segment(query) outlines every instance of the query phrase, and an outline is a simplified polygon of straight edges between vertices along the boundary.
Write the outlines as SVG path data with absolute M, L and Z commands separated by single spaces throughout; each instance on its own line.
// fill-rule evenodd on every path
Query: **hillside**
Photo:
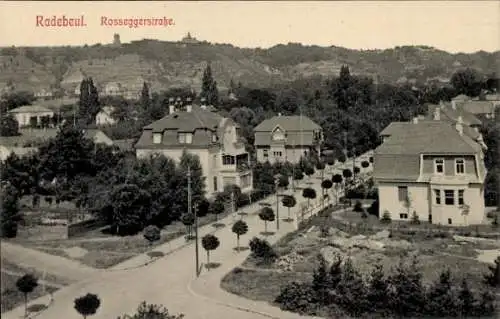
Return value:
M 143 40 L 125 44 L 119 47 L 98 44 L 93 46 L 69 47 L 3 48 L 0 57 L 0 88 L 13 84 L 16 89 L 27 89 L 38 90 L 51 87 L 61 87 L 68 89 L 78 84 L 82 76 L 92 76 L 98 85 L 103 86 L 107 83 L 115 81 L 134 89 L 144 80 L 152 83 L 153 90 L 160 90 L 168 87 L 190 86 L 199 91 L 201 84 L 201 75 L 207 61 L 211 62 L 213 71 L 220 89 L 227 88 L 231 80 L 255 86 L 266 86 L 270 84 L 318 75 L 326 77 L 337 75 L 341 65 L 347 64 L 354 74 L 362 74 L 376 78 L 380 81 L 396 83 L 437 81 L 444 82 L 457 70 L 466 67 L 475 68 L 484 74 L 491 74 L 500 64 L 500 52 L 489 53 L 480 51 L 472 54 L 453 54 L 430 47 L 420 46 L 407 46 L 384 50 L 354 50 L 338 47 L 305 46 L 297 44 L 278 45 L 268 49 L 244 49 L 225 44 L 212 44 L 205 42 L 187 45 L 179 42 L 167 42 L 152 40 Z

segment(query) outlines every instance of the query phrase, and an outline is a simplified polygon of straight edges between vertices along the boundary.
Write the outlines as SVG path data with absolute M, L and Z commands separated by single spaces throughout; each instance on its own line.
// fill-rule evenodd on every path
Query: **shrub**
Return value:
M 136 313 L 132 316 L 126 315 L 117 319 L 180 319 L 184 318 L 184 314 L 174 315 L 169 313 L 168 309 L 161 305 L 151 304 L 147 304 L 144 300 L 139 306 Z
M 357 201 L 356 202 L 353 209 L 354 212 L 362 212 L 364 211 L 362 205 L 362 204 L 359 200 Z
M 387 223 L 385 224 L 391 223 L 392 220 L 391 217 L 390 213 L 386 210 L 383 214 L 381 221 L 383 223 Z
M 74 306 L 75 310 L 85 318 L 88 316 L 93 315 L 97 312 L 97 310 L 100 306 L 101 302 L 98 296 L 94 294 L 89 293 L 85 295 L 74 300 Z
M 417 215 L 416 211 L 413 211 L 411 223 L 416 225 L 420 224 L 419 216 Z
M 161 238 L 160 229 L 156 226 L 152 225 L 148 225 L 143 231 L 143 236 L 152 246 L 153 242 L 157 241 Z
M 277 254 L 269 243 L 268 241 L 260 239 L 256 237 L 254 237 L 249 243 L 250 248 L 252 257 L 264 263 L 272 262 L 277 258 Z
M 368 213 L 371 215 L 373 215 L 379 217 L 379 203 L 378 199 L 374 201 L 368 209 Z
M 294 282 L 288 284 L 282 288 L 280 294 L 276 297 L 275 302 L 279 304 L 282 310 L 291 311 L 301 314 L 312 314 L 313 309 L 315 308 L 314 301 L 314 292 L 312 288 L 309 284 Z

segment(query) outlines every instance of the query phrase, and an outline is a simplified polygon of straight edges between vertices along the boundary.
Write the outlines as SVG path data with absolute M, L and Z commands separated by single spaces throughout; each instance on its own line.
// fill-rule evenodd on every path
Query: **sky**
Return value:
M 258 47 L 265 48 L 282 43 L 294 42 L 306 45 L 337 46 L 355 49 L 382 49 L 405 45 L 427 45 L 451 52 L 463 52 L 468 53 L 482 50 L 490 52 L 500 50 L 500 0 L 483 1 L 325 1 L 321 2 L 303 1 L 289 1 L 195 2 L 147 2 L 137 1 L 129 2 L 83 1 L 79 2 L 7 1 L 0 2 L 0 46 L 45 46 L 106 44 L 111 42 L 114 33 L 119 33 L 122 43 L 145 38 L 172 41 L 178 41 L 189 32 L 198 39 L 216 43 L 228 43 L 241 47 Z M 101 17 L 116 18 L 165 18 L 173 20 L 174 25 L 164 26 L 144 26 L 136 28 L 101 25 Z M 84 16 L 85 27 L 62 28 L 36 26 L 37 16 L 47 18 L 64 16 L 68 18 Z

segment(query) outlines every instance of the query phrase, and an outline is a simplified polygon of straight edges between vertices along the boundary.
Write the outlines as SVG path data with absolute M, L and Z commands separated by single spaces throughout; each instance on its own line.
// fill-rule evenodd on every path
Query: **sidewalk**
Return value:
M 230 215 L 219 221 L 227 226 L 216 230 L 211 224 L 199 228 L 199 236 L 215 232 L 220 241 L 220 247 L 211 253 L 211 261 L 222 263 L 219 268 L 208 271 L 204 270 L 193 286 L 190 285 L 195 278 L 194 249 L 193 240 L 187 243 L 182 237 L 155 248 L 154 251 L 160 251 L 169 256 L 144 265 L 151 258 L 145 254 L 133 258 L 111 269 L 90 277 L 86 280 L 66 287 L 54 293 L 55 302 L 44 311 L 36 314 L 37 319 L 53 319 L 58 318 L 71 319 L 80 317 L 73 308 L 74 299 L 89 292 L 97 294 L 101 299 L 101 306 L 92 319 L 109 319 L 128 313 L 133 313 L 140 302 L 145 300 L 150 303 L 162 304 L 169 309 L 171 313 L 183 313 L 187 319 L 206 319 L 227 318 L 250 319 L 266 317 L 287 319 L 304 318 L 297 315 L 286 312 L 265 303 L 259 303 L 232 295 L 220 289 L 220 280 L 229 271 L 240 264 L 249 252 L 236 253 L 233 249 L 236 244 L 236 237 L 231 231 L 234 216 Z M 240 239 L 241 245 L 246 245 L 247 241 L 264 230 L 264 224 L 253 211 L 257 211 L 262 207 L 259 202 L 272 202 L 275 210 L 275 195 L 243 208 L 250 215 L 243 217 L 249 226 L 249 232 Z M 267 240 L 274 241 L 291 231 L 295 230 L 293 223 L 280 222 L 280 232 Z M 23 318 L 24 307 L 19 307 L 9 312 L 2 314 L 2 318 L 11 319 Z M 296 212 L 300 207 L 300 203 L 306 201 L 301 195 L 302 189 L 294 192 L 298 203 L 291 211 Z M 319 180 L 311 178 L 312 185 L 306 185 L 321 193 Z M 200 244 L 200 262 L 205 262 L 206 254 Z M 280 204 L 280 217 L 286 217 L 287 209 Z M 47 297 L 29 302 L 45 304 Z M 276 229 L 276 223 L 272 222 L 268 228 L 273 231 Z M 310 181 L 306 179 L 304 184 Z

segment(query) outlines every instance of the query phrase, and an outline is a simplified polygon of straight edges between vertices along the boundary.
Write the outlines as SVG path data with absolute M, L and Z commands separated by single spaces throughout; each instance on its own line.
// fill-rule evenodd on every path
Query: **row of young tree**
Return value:
M 494 318 L 497 313 L 495 292 L 488 289 L 476 291 L 470 288 L 469 282 L 464 278 L 456 284 L 457 279 L 452 277 L 449 270 L 443 270 L 437 280 L 429 285 L 424 285 L 422 273 L 415 258 L 408 264 L 402 262 L 391 271 L 391 275 L 387 276 L 381 264 L 376 264 L 370 275 L 365 277 L 356 269 L 350 259 L 343 260 L 339 258 L 330 265 L 320 256 L 319 265 L 315 271 L 311 282 L 293 282 L 284 286 L 275 301 L 285 310 L 311 315 L 323 315 L 337 317 L 347 316 L 369 318 L 410 318 L 421 317 L 444 318 L 459 317 Z M 492 272 L 487 278 L 494 277 L 497 282 L 500 278 L 499 274 L 500 268 L 497 261 L 496 267 L 491 267 Z

